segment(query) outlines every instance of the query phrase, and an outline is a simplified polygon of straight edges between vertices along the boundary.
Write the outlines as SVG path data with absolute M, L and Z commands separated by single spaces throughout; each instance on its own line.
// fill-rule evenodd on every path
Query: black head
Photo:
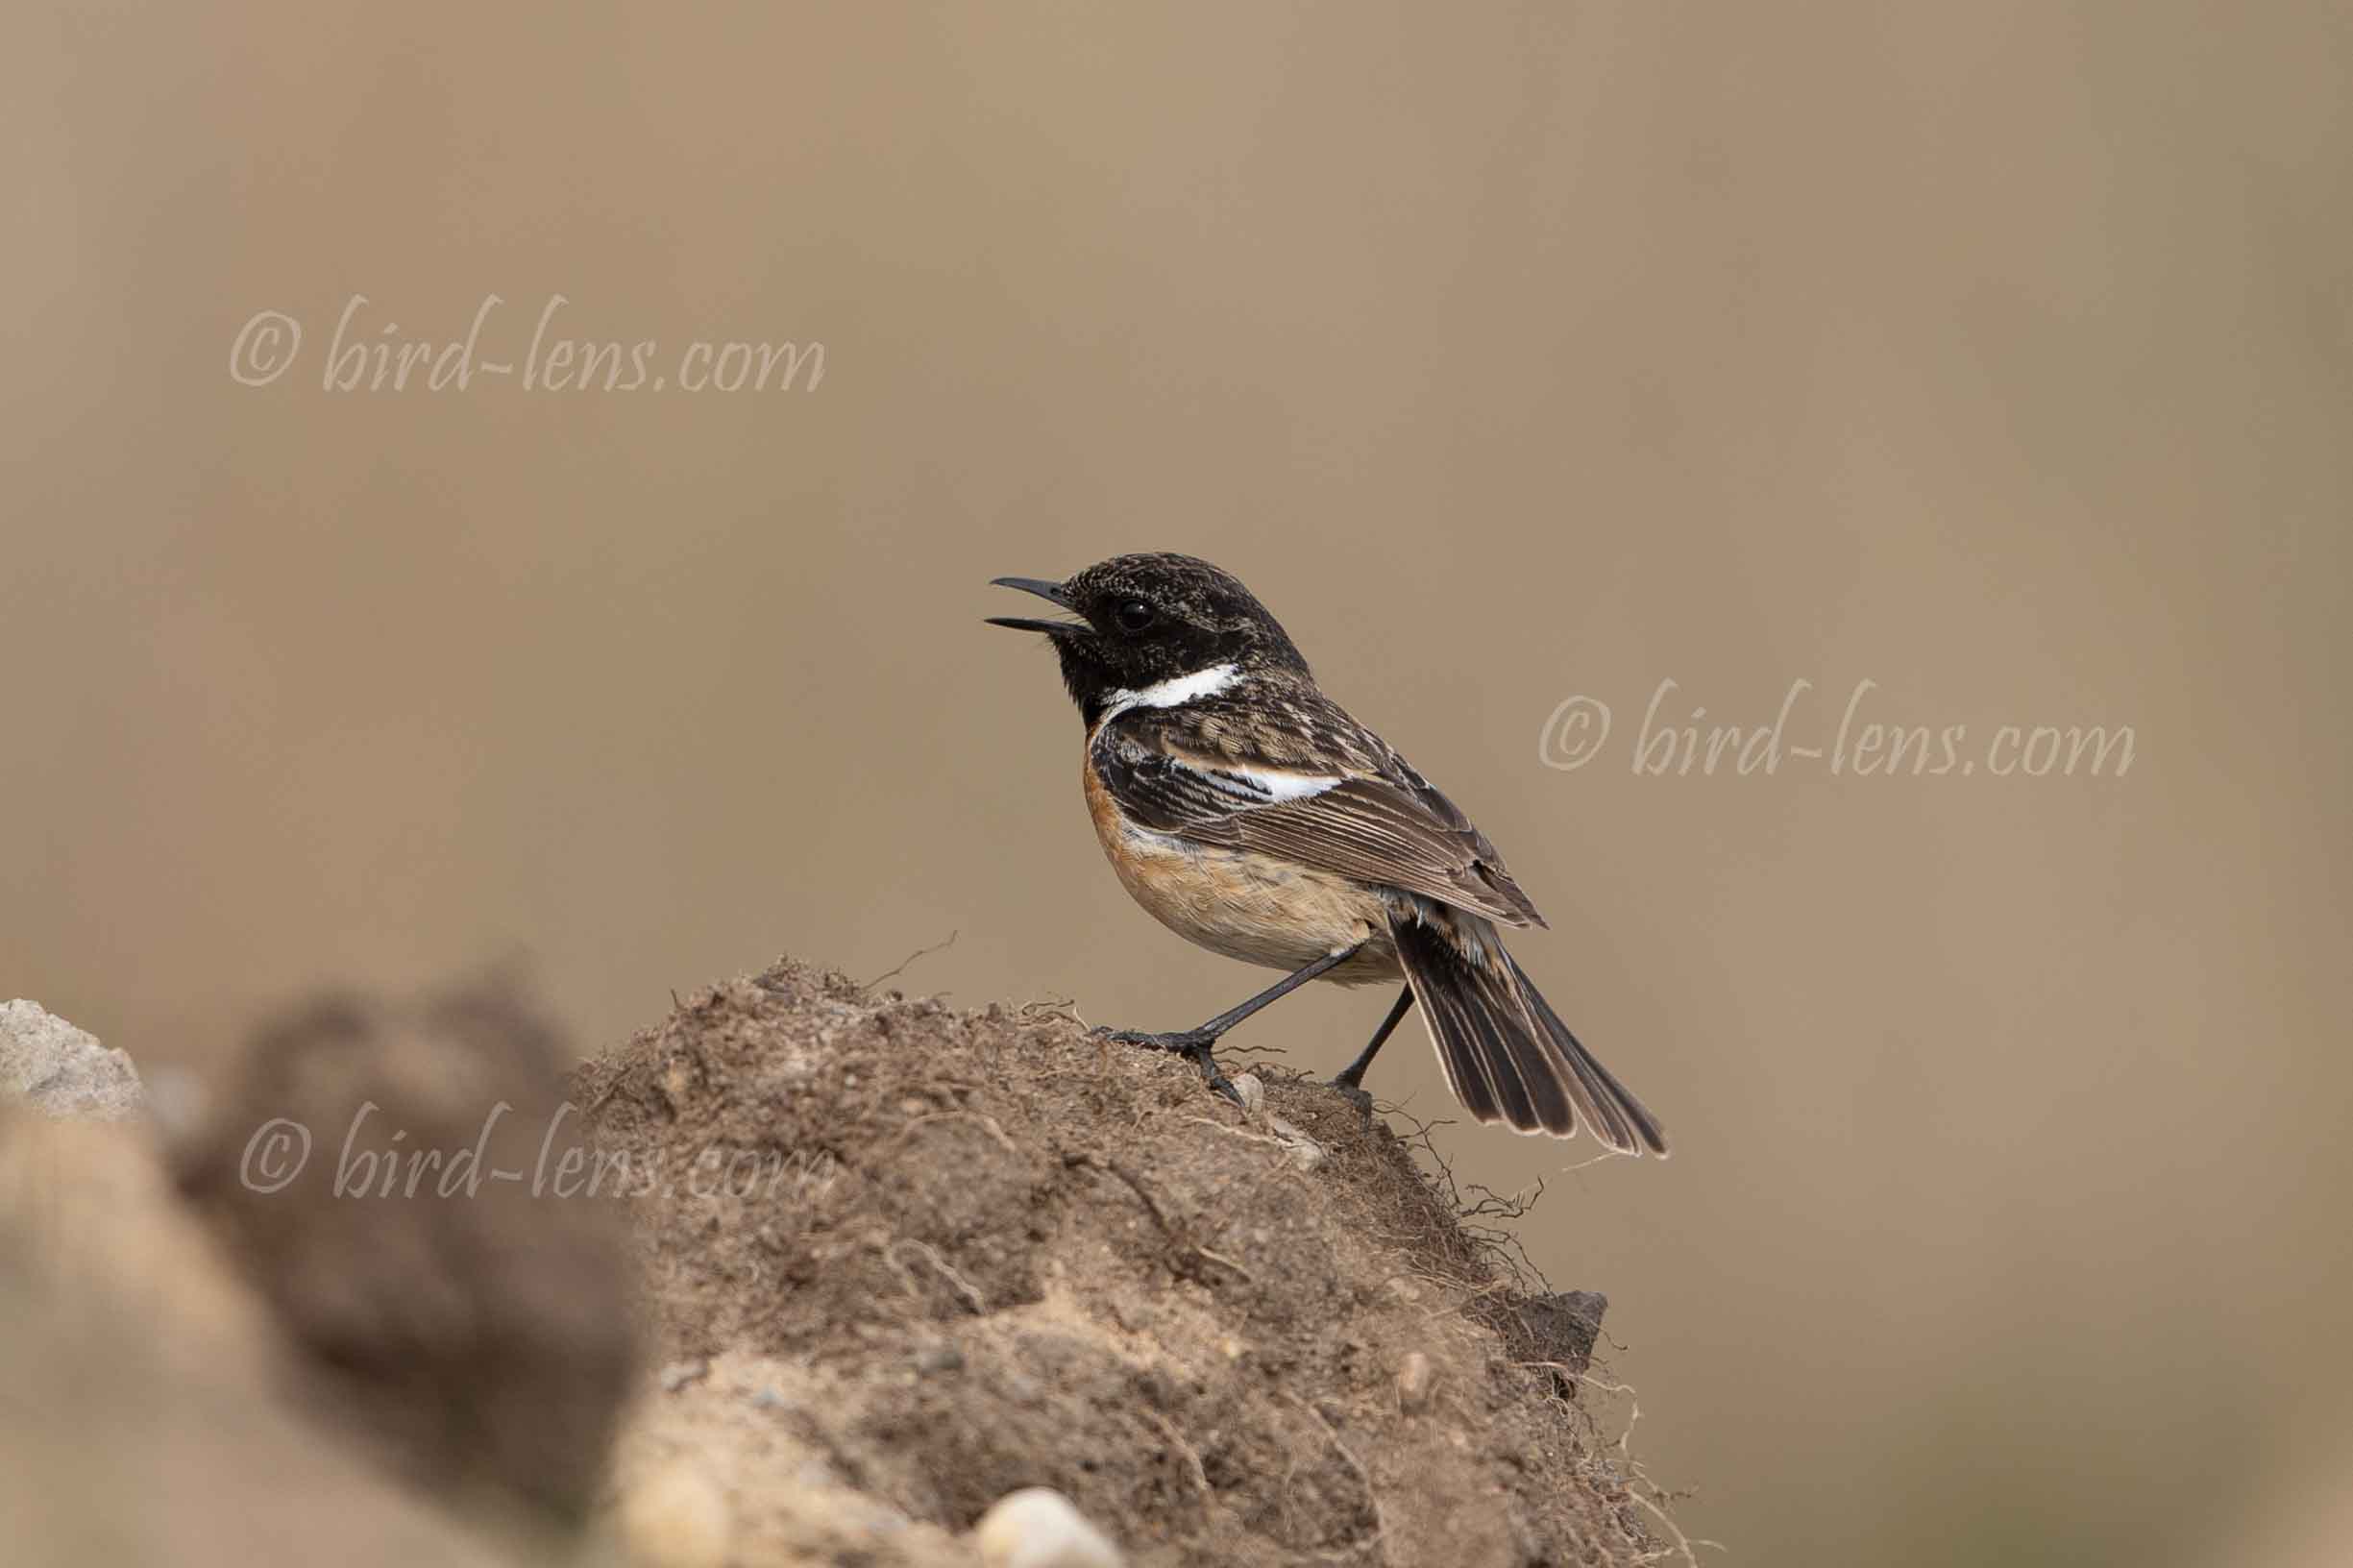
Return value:
M 1309 667 L 1278 622 L 1236 577 L 1206 562 L 1179 554 L 1142 553 L 1112 557 L 1060 582 L 1019 577 L 993 578 L 993 583 L 1038 594 L 1081 618 L 1071 622 L 992 617 L 990 624 L 1044 633 L 1051 639 L 1071 695 L 1091 723 L 1115 691 L 1139 692 L 1230 663 L 1241 675 L 1279 672 L 1306 677 Z

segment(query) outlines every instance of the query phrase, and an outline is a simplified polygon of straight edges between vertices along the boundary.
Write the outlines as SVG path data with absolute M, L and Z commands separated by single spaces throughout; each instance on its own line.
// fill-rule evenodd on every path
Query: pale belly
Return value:
M 1087 772 L 1087 790 L 1090 812 L 1107 858 L 1132 898 L 1163 924 L 1199 946 L 1244 962 L 1288 971 L 1362 943 L 1359 954 L 1322 978 L 1354 986 L 1402 976 L 1387 930 L 1385 906 L 1379 894 L 1350 879 L 1260 856 L 1181 843 L 1124 823 Z

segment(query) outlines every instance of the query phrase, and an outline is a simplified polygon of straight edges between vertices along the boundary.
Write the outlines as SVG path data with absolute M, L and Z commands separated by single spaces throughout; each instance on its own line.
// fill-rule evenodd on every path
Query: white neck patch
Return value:
M 1136 707 L 1169 708 L 1224 692 L 1238 680 L 1238 667 L 1231 663 L 1217 665 L 1137 691 L 1121 689 L 1108 693 L 1099 724 Z

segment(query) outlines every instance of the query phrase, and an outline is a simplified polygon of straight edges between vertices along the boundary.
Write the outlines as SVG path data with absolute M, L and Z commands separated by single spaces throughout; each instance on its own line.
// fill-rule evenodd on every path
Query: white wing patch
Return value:
M 1232 775 L 1248 781 L 1274 803 L 1308 798 L 1338 786 L 1344 780 L 1336 776 L 1321 776 L 1248 769 L 1230 770 Z
M 1222 794 L 1242 799 L 1254 805 L 1268 805 L 1312 797 L 1344 782 L 1342 777 L 1314 775 L 1238 766 L 1205 767 L 1195 762 L 1171 760 L 1176 770 L 1200 779 Z

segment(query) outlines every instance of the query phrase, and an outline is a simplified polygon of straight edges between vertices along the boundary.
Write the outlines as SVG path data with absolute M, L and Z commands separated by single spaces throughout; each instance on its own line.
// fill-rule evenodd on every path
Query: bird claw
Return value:
M 1090 1031 L 1090 1037 L 1115 1042 L 1175 1053 L 1186 1057 L 1199 1066 L 1211 1087 L 1238 1104 L 1243 1104 L 1242 1096 L 1215 1063 L 1213 1052 L 1218 1036 L 1199 1030 L 1154 1033 L 1101 1026 Z
M 1155 1033 L 1101 1026 L 1091 1031 L 1091 1037 L 1149 1048 L 1164 1050 L 1190 1056 L 1205 1054 L 1213 1047 L 1217 1037 L 1196 1030 Z

